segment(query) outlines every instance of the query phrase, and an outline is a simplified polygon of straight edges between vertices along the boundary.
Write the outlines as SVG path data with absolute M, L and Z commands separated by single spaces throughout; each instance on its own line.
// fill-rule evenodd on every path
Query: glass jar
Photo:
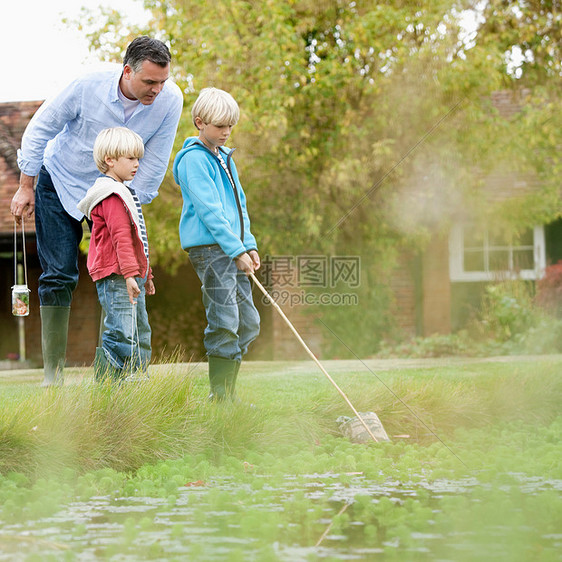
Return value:
M 29 315 L 29 290 L 27 285 L 14 285 L 12 288 L 12 314 L 15 316 L 21 317 Z

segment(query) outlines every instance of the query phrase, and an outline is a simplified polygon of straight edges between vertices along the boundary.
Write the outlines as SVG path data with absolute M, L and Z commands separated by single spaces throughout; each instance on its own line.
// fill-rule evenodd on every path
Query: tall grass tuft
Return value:
M 260 430 L 259 414 L 250 415 L 242 409 L 229 404 L 215 405 L 208 403 L 205 397 L 194 391 L 193 376 L 170 372 L 162 371 L 145 382 L 117 385 L 108 381 L 100 384 L 86 382 L 76 385 L 46 390 L 40 389 L 20 401 L 13 400 L 0 409 L 0 473 L 19 472 L 37 477 L 51 475 L 69 467 L 80 472 L 110 467 L 120 471 L 132 471 L 146 463 L 201 452 L 208 448 L 234 449 L 238 437 L 240 441 L 252 440 Z

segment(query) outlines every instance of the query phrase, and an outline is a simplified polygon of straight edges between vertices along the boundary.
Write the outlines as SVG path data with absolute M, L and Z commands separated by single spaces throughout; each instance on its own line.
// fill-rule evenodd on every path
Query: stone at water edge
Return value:
M 339 416 L 336 421 L 340 424 L 340 430 L 344 436 L 348 438 L 355 443 L 366 443 L 373 440 L 371 436 L 367 431 L 362 422 L 356 417 L 351 418 L 347 416 Z M 390 441 L 390 440 L 378 416 L 373 412 L 359 412 L 362 419 L 369 428 L 378 441 Z

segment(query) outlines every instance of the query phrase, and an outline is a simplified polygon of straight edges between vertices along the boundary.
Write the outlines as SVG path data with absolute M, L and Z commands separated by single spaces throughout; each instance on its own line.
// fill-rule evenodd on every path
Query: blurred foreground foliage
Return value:
M 0 520 L 3 526 L 3 553 L 14 549 L 13 559 L 39 560 L 84 559 L 292 560 L 299 544 L 310 560 L 325 559 L 326 544 L 320 556 L 309 556 L 329 521 L 333 521 L 332 533 L 346 538 L 328 543 L 341 550 L 331 560 L 349 558 L 350 545 L 369 553 L 360 560 L 369 560 L 374 539 L 392 560 L 412 561 L 412 549 L 422 544 L 430 560 L 559 560 L 559 530 L 562 519 L 560 488 L 562 473 L 560 435 L 562 431 L 560 357 L 489 361 L 431 361 L 413 366 L 381 369 L 378 362 L 332 362 L 332 374 L 360 412 L 376 411 L 392 441 L 357 445 L 341 435 L 337 418 L 350 410 L 326 379 L 309 363 L 281 362 L 244 363 L 238 386 L 241 402 L 209 403 L 205 370 L 194 364 L 152 365 L 150 380 L 121 386 L 93 383 L 91 369 L 81 368 L 70 385 L 46 390 L 38 385 L 40 371 L 19 381 L 7 376 L 0 385 Z M 252 556 L 256 549 L 277 548 L 278 544 L 291 546 L 291 556 Z M 350 504 L 346 513 L 339 512 L 342 502 Z M 245 553 L 230 556 L 234 548 Z M 142 539 L 150 533 L 150 546 Z

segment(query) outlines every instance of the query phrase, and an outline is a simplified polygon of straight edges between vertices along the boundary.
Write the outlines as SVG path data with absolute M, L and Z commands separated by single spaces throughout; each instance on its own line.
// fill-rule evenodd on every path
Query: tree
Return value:
M 504 71 L 513 74 L 529 86 L 534 87 L 539 83 L 544 83 L 552 79 L 559 84 L 562 71 L 562 3 L 558 0 L 489 0 L 484 7 L 480 33 L 486 45 L 494 44 L 496 49 L 503 54 Z
M 173 54 L 173 77 L 185 93 L 186 110 L 180 123 L 176 149 L 186 136 L 195 134 L 189 110 L 200 88 L 210 85 L 229 90 L 241 105 L 241 119 L 232 136 L 256 234 L 262 251 L 270 254 L 353 253 L 379 257 L 376 266 L 365 268 L 373 282 L 383 283 L 400 247 L 422 247 L 431 233 L 448 227 L 451 221 L 472 216 L 502 215 L 507 228 L 520 228 L 558 216 L 560 113 L 557 99 L 560 83 L 560 19 L 558 2 L 520 0 L 476 2 L 457 0 L 395 0 L 382 4 L 372 0 L 219 0 L 211 5 L 203 0 L 145 0 L 144 5 L 153 17 L 145 29 L 125 29 L 119 15 L 110 11 L 104 25 L 89 32 L 93 47 L 110 60 L 138 33 L 149 33 L 168 41 Z M 181 203 L 178 189 L 169 176 L 147 214 L 158 262 L 172 266 L 178 255 L 177 227 Z M 540 191 L 511 203 L 490 204 L 483 191 L 482 175 L 508 167 L 540 177 Z M 527 87 L 523 112 L 506 120 L 490 103 L 490 94 L 499 89 L 519 90 Z M 463 23 L 471 13 L 476 23 L 470 30 Z M 513 55 L 520 48 L 524 58 L 515 65 Z

